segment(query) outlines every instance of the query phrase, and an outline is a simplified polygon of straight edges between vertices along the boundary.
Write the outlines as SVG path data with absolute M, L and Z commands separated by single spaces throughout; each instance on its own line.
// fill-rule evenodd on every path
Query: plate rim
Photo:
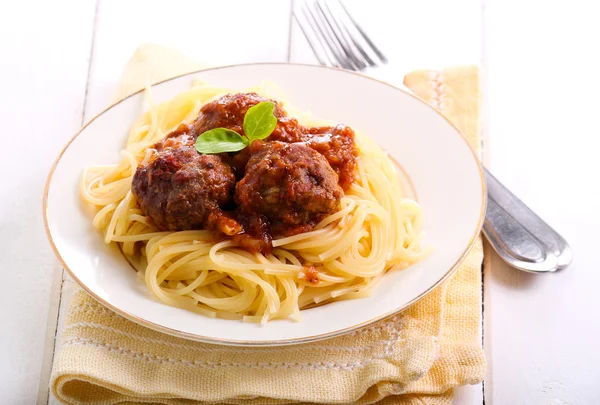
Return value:
M 112 311 L 137 324 L 169 335 L 193 341 L 226 346 L 265 347 L 285 346 L 312 342 L 344 335 L 391 317 L 419 301 L 426 296 L 451 276 L 458 268 L 473 248 L 484 224 L 488 200 L 487 195 L 487 188 L 482 164 L 477 154 L 462 131 L 439 110 L 418 96 L 411 92 L 382 80 L 377 79 L 362 73 L 334 67 L 302 63 L 278 62 L 255 62 L 223 65 L 201 69 L 181 74 L 156 82 L 150 86 L 154 86 L 177 79 L 182 77 L 196 75 L 203 72 L 231 68 L 262 65 L 269 65 L 274 66 L 287 65 L 332 70 L 354 75 L 389 86 L 419 101 L 442 118 L 453 128 L 465 143 L 472 155 L 479 173 L 482 195 L 479 220 L 467 246 L 461 255 L 442 277 L 426 290 L 408 302 L 389 312 L 355 325 L 331 332 L 297 338 L 258 341 L 227 339 L 204 336 L 182 331 L 164 326 L 139 317 L 113 305 L 98 296 L 79 279 L 69 267 L 58 250 L 52 236 L 49 224 L 48 211 L 48 196 L 50 187 L 55 170 L 63 156 L 73 141 L 95 120 L 124 101 L 143 92 L 144 88 L 116 101 L 104 109 L 89 120 L 71 137 L 62 149 L 53 163 L 46 180 L 43 193 L 42 206 L 42 213 L 45 231 L 52 250 L 64 269 L 77 282 L 81 288 L 98 302 Z

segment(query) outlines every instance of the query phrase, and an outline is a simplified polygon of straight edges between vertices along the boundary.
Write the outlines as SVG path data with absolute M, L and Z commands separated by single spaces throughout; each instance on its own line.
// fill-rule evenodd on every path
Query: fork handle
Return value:
M 552 272 L 566 267 L 572 261 L 572 252 L 566 241 L 553 229 L 502 184 L 487 170 L 484 170 L 488 191 L 488 204 L 483 232 L 500 257 L 512 266 L 521 270 L 537 273 L 544 272 Z

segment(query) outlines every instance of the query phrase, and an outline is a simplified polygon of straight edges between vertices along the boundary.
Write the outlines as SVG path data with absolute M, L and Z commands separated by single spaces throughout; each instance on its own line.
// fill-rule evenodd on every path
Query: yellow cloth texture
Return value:
M 479 383 L 484 377 L 485 361 L 480 339 L 482 242 L 478 237 L 475 246 L 451 278 L 418 302 L 398 315 L 347 335 L 309 344 L 269 348 L 249 348 L 218 346 L 189 341 L 160 333 L 133 323 L 105 308 L 80 289 L 72 300 L 51 375 L 51 390 L 60 401 L 70 404 L 206 404 L 210 403 L 249 404 L 327 403 L 447 405 L 452 403 L 452 388 L 462 385 Z M 479 149 L 479 80 L 477 67 L 459 67 L 440 71 L 417 71 L 405 76 L 405 84 L 418 95 L 438 108 L 466 134 L 475 148 Z M 123 97 L 147 84 L 197 69 L 200 65 L 170 49 L 146 44 L 139 48 L 128 63 L 120 82 L 118 96 Z

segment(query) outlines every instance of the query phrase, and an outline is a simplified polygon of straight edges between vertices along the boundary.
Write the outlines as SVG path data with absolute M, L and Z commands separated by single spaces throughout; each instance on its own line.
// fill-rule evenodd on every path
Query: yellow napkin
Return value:
M 188 341 L 159 333 L 131 322 L 103 307 L 83 291 L 79 291 L 72 300 L 51 378 L 51 390 L 59 400 L 71 404 L 118 404 L 129 403 L 184 404 L 224 403 L 235 404 L 348 403 L 368 404 L 380 401 L 384 404 L 451 404 L 453 387 L 478 383 L 484 378 L 485 362 L 478 331 L 480 326 L 482 244 L 479 238 L 474 248 L 452 277 L 420 301 L 397 316 L 348 335 L 310 344 L 275 348 L 246 348 L 218 346 Z M 468 68 L 413 72 L 405 77 L 405 83 L 420 96 L 440 109 L 468 135 L 474 146 L 478 147 L 479 90 L 477 68 Z M 127 66 L 121 80 L 119 95 L 124 96 L 150 83 L 195 69 L 199 65 L 169 49 L 146 44 L 136 52 Z

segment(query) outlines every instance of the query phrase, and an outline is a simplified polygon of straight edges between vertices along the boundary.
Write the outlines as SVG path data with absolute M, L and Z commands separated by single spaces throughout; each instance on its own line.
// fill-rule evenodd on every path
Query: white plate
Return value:
M 479 162 L 463 136 L 438 112 L 414 96 L 392 86 L 356 73 L 314 66 L 286 64 L 252 64 L 216 68 L 175 78 L 156 85 L 153 90 L 154 101 L 163 101 L 190 87 L 194 77 L 199 76 L 213 84 L 231 88 L 246 88 L 267 80 L 281 87 L 293 105 L 318 117 L 350 125 L 371 137 L 401 164 L 411 180 L 423 210 L 427 244 L 433 248 L 433 253 L 421 262 L 404 270 L 388 272 L 367 298 L 337 302 L 302 311 L 302 322 L 284 320 L 272 321 L 265 326 L 211 318 L 166 305 L 154 299 L 116 247 L 105 245 L 99 231 L 92 227 L 92 214 L 78 196 L 83 169 L 89 165 L 116 163 L 120 160 L 119 151 L 124 144 L 129 127 L 143 111 L 143 93 L 137 93 L 114 105 L 92 120 L 70 141 L 57 160 L 49 176 L 44 197 L 44 209 L 47 233 L 57 255 L 72 277 L 88 292 L 103 304 L 132 321 L 163 332 L 195 340 L 231 345 L 280 345 L 312 341 L 348 332 L 396 313 L 424 296 L 453 272 L 472 246 L 483 222 L 486 200 L 485 186 Z

